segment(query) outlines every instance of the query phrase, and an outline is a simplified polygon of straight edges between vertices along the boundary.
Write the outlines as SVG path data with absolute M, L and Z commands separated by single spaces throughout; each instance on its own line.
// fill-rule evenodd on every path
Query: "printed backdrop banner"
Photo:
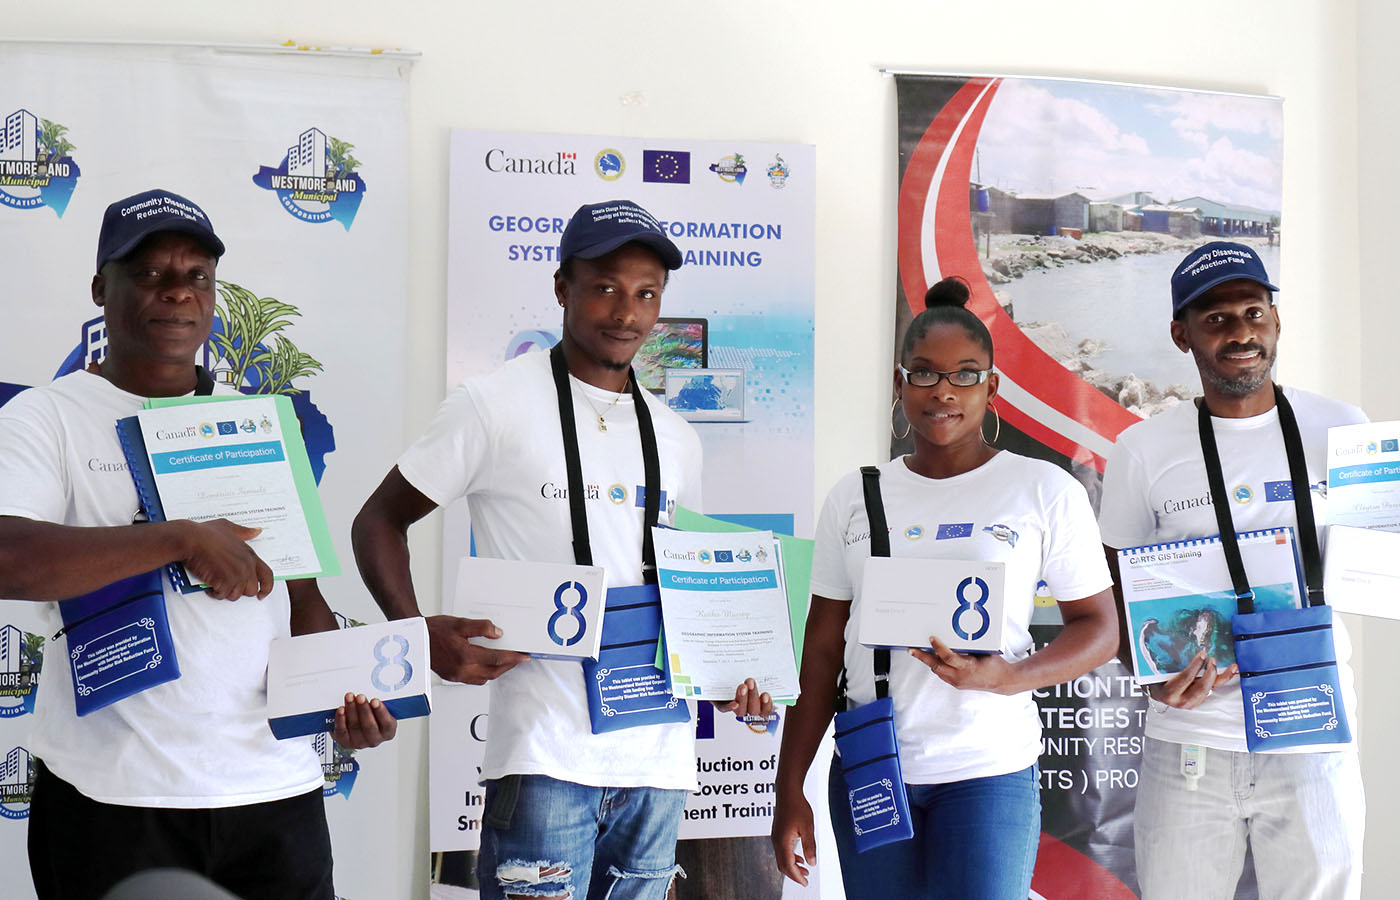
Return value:
M 704 512 L 755 527 L 809 537 L 812 529 L 813 437 L 814 150 L 811 146 L 747 141 L 708 141 L 457 131 L 452 133 L 447 332 L 447 388 L 523 353 L 545 351 L 559 340 L 561 321 L 552 281 L 561 231 L 579 205 L 615 199 L 633 199 L 656 216 L 686 258 L 664 292 L 658 335 L 637 357 L 642 385 L 668 397 L 673 408 L 687 407 L 704 446 Z M 681 838 L 744 837 L 745 841 L 724 841 L 727 865 L 752 857 L 740 870 L 768 885 L 760 890 L 751 880 L 737 896 L 781 895 L 768 844 L 779 722 L 755 732 L 701 704 L 697 758 L 701 792 L 690 799 Z M 433 852 L 473 850 L 478 844 L 479 794 L 459 770 L 475 771 L 487 725 L 485 689 L 467 688 L 460 715 L 432 720 L 430 844 Z M 470 550 L 469 524 L 464 503 L 445 511 L 443 595 L 450 609 L 458 560 Z M 461 864 L 438 857 L 434 869 L 442 888 L 463 879 Z M 686 896 L 708 896 L 704 872 L 691 865 L 692 876 L 678 887 Z M 692 403 L 687 387 L 717 388 L 718 403 Z M 438 761 L 448 759 L 457 771 L 446 773 Z
M 1180 353 L 1169 339 L 1171 273 L 1189 250 L 1209 240 L 1226 239 L 1253 245 L 1278 282 L 1282 144 L 1282 101 L 1270 98 L 1052 79 L 897 75 L 900 165 L 895 332 L 898 342 L 931 283 L 957 275 L 971 287 L 970 307 L 992 332 L 999 382 L 1000 448 L 1060 463 L 1084 484 L 1097 509 L 1104 458 L 1119 433 L 1132 423 L 1200 395 L 1199 380 L 1191 357 Z M 1033 889 L 1047 900 L 1069 897 L 1128 898 L 1135 896 L 1131 821 L 1146 706 L 1128 671 L 1115 661 L 1080 679 L 1037 692 L 1044 732 L 1041 766 L 1045 827 Z M 1042 591 L 1032 622 L 1032 636 L 1041 647 L 1059 633 L 1060 621 L 1054 599 Z M 908 439 L 891 443 L 892 457 L 910 450 Z M 1254 896 L 1250 866 L 1239 896 Z
M 410 60 L 400 55 L 241 50 L 215 47 L 4 42 L 0 46 L 0 245 L 8 281 L 0 337 L 0 403 L 105 354 L 104 321 L 89 292 L 102 213 L 109 202 L 157 186 L 182 194 L 204 208 L 228 249 L 219 265 L 215 332 L 200 361 L 220 380 L 248 392 L 292 393 L 345 576 L 321 581 L 324 595 L 346 624 L 382 618 L 355 575 L 349 540 L 349 522 L 399 450 L 404 359 L 402 315 L 387 299 L 406 294 L 407 84 Z M 318 737 L 340 894 L 350 900 L 404 897 L 411 870 L 392 852 L 413 819 L 411 795 L 400 806 L 397 741 L 373 751 L 348 751 Z M 24 848 L 33 762 L 26 748 L 47 635 L 33 604 L 0 600 L 0 864 L 9 898 L 33 898 Z

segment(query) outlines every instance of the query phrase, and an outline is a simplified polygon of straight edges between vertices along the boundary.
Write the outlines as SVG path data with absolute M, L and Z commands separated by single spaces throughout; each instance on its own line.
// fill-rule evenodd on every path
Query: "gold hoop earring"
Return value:
M 893 401 L 890 413 L 890 431 L 895 440 L 902 440 L 908 436 L 911 427 L 910 423 L 906 422 L 906 427 L 903 434 L 900 434 L 895 431 L 895 412 L 899 404 L 899 399 L 897 396 Z
M 994 415 L 996 424 L 994 434 L 990 442 L 986 439 L 985 434 L 981 434 L 985 445 L 992 446 L 996 443 L 1000 436 L 1001 424 L 1001 418 L 994 404 L 989 404 L 989 408 Z

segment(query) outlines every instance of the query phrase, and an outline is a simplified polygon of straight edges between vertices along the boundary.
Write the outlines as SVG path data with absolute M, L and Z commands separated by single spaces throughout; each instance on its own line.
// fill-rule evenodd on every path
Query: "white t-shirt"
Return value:
M 573 564 L 574 560 L 562 431 L 548 353 L 529 353 L 486 375 L 467 379 L 446 398 L 425 433 L 397 462 L 408 482 L 439 506 L 466 496 L 478 555 L 485 557 Z M 490 682 L 490 725 L 481 778 L 492 779 L 511 774 L 540 774 L 584 785 L 622 787 L 645 786 L 693 790 L 696 785 L 692 723 L 644 726 L 598 735 L 591 733 L 582 667 L 578 662 L 532 659 Z M 599 389 L 570 377 L 594 565 L 604 567 L 608 586 L 641 585 L 643 462 L 632 396 Z M 669 524 L 676 504 L 698 510 L 702 456 L 698 437 L 691 425 L 647 394 L 658 446 L 662 490 L 660 524 Z M 607 431 L 599 432 L 595 409 L 604 411 Z
M 893 557 L 939 558 L 1005 562 L 1006 614 L 1002 652 L 1010 663 L 1024 659 L 1031 651 L 1030 621 L 1037 582 L 1044 578 L 1057 600 L 1070 601 L 1092 596 L 1111 585 L 1091 507 L 1083 487 L 1056 465 L 1003 451 L 975 470 L 948 478 L 930 479 L 911 472 L 902 458 L 881 464 L 881 489 Z M 906 652 L 892 651 L 889 693 L 893 700 L 903 779 L 908 783 L 944 783 L 1020 771 L 1036 761 L 1040 752 L 1040 719 L 1030 691 L 1010 696 L 951 687 Z M 829 494 L 819 518 L 811 582 L 812 594 L 853 603 L 845 633 L 844 661 L 848 674 L 848 696 L 853 707 L 874 701 L 873 651 L 857 642 L 861 582 L 871 547 L 860 471 L 841 479 Z
M 1108 457 L 1104 478 L 1099 523 L 1106 546 L 1121 549 L 1219 534 L 1199 439 L 1196 405 L 1187 403 L 1125 429 Z M 1246 418 L 1212 418 L 1226 488 L 1235 498 L 1230 510 L 1236 532 L 1297 525 L 1291 488 L 1281 494 L 1275 486 L 1292 484 L 1276 407 L 1263 414 Z M 1148 736 L 1161 740 L 1238 751 L 1247 751 L 1239 680 L 1234 678 L 1193 710 L 1176 709 L 1154 702 L 1145 729 Z M 1301 432 L 1320 547 L 1326 514 L 1327 428 L 1367 421 L 1363 412 L 1355 407 L 1306 392 L 1284 388 Z M 1344 701 L 1355 729 L 1356 702 L 1353 673 L 1348 663 L 1351 647 L 1345 626 L 1338 617 L 1333 627 Z M 1348 744 L 1291 748 L 1291 752 L 1346 748 Z
M 281 583 L 263 600 L 221 601 L 202 593 L 181 595 L 165 580 L 165 600 L 181 676 L 82 717 L 76 716 L 66 636 L 49 642 L 37 698 L 30 750 L 54 773 L 94 800 L 120 805 L 189 808 L 227 807 L 287 798 L 315 789 L 323 782 L 319 761 L 307 739 L 276 741 L 266 720 L 266 669 L 271 639 L 289 634 L 289 599 Z M 125 392 L 99 376 L 80 371 L 19 394 L 0 409 L 0 514 L 72 526 L 126 526 L 136 519 L 140 502 L 115 430 L 115 420 L 136 414 L 145 398 Z M 44 603 L 50 634 L 63 626 L 57 603 Z

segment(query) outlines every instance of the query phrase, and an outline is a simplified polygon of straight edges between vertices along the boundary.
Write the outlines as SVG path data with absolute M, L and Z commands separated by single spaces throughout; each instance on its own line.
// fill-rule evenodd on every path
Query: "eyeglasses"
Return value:
M 968 387 L 985 382 L 992 369 L 982 370 L 963 369 L 951 372 L 941 372 L 924 369 L 909 370 L 901 365 L 897 367 L 907 383 L 916 387 L 934 387 L 945 377 L 951 385 L 962 387 Z

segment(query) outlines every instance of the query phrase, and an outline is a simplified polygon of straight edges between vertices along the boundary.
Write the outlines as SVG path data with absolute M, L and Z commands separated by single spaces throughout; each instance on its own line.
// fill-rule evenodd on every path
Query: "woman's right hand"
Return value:
M 779 798 L 776 808 L 770 837 L 774 851 L 777 868 L 785 876 L 803 886 L 807 886 L 809 872 L 816 862 L 816 840 L 812 809 L 798 788 L 795 798 Z M 802 853 L 798 854 L 794 848 L 799 840 Z

